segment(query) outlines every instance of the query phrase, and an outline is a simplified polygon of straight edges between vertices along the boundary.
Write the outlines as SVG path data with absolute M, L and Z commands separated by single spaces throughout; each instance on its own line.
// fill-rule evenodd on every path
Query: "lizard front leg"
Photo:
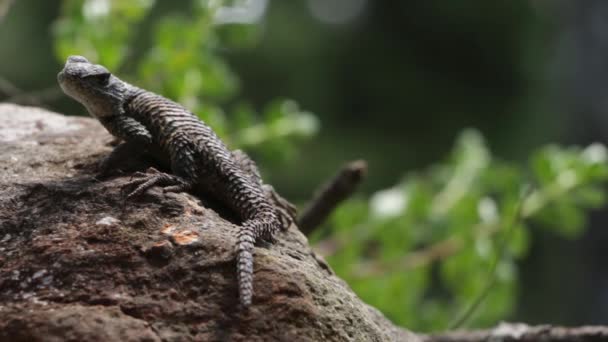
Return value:
M 120 139 L 144 146 L 149 146 L 152 142 L 152 135 L 146 127 L 137 120 L 122 113 L 119 113 L 115 115 L 99 118 L 99 120 L 106 129 L 114 136 Z
M 129 142 L 128 141 L 119 144 L 105 157 L 99 162 L 98 167 L 99 170 L 96 178 L 103 179 L 109 177 L 112 175 L 123 173 L 120 168 L 132 161 L 134 155 L 141 152 L 142 149 L 140 144 Z
M 114 172 L 121 163 L 132 158 L 134 154 L 143 152 L 152 144 L 152 138 L 151 134 L 146 127 L 134 119 L 121 114 L 117 114 L 109 117 L 104 117 L 99 120 L 111 134 L 124 142 L 113 149 L 111 153 L 101 161 L 99 167 L 100 171 L 98 177 L 104 178 Z

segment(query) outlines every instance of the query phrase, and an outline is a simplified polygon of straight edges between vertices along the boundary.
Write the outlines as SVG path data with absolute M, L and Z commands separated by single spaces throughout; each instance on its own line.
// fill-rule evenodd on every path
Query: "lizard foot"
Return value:
M 256 240 L 255 244 L 258 246 L 265 246 L 265 247 L 269 245 L 275 244 L 277 241 L 276 237 L 272 234 L 268 233 L 262 233 Z
M 293 216 L 285 209 L 281 207 L 276 208 L 276 213 L 281 223 L 280 230 L 283 231 L 287 231 L 288 228 L 293 224 L 295 220 Z
M 136 172 L 133 177 L 137 177 L 124 185 L 122 189 L 130 189 L 135 188 L 127 194 L 127 198 L 132 198 L 141 194 L 153 186 L 162 186 L 164 192 L 181 192 L 189 190 L 192 186 L 190 183 L 177 176 L 161 172 L 151 167 L 144 172 Z
M 279 227 L 272 228 L 269 226 L 267 226 L 263 228 L 254 232 L 255 240 L 258 245 L 259 243 L 266 244 L 273 244 L 278 241 L 277 240 L 275 236 L 275 232 L 277 231 Z
M 288 229 L 295 220 L 297 213 L 297 209 L 294 205 L 284 198 L 277 193 L 271 185 L 265 184 L 263 186 L 266 193 L 270 200 L 275 204 L 277 208 L 276 212 L 281 222 L 281 226 L 280 229 L 284 231 Z

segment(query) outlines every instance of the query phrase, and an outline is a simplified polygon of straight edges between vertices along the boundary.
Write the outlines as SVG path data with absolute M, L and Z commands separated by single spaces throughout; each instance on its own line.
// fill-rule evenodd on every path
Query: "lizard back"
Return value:
M 178 175 L 192 181 L 204 191 L 212 194 L 236 213 L 244 220 L 260 215 L 260 211 L 273 211 L 272 205 L 268 202 L 262 189 L 257 185 L 249 174 L 235 160 L 232 153 L 209 126 L 192 113 L 180 105 L 166 98 L 148 91 L 137 89 L 126 105 L 126 114 L 132 117 L 141 123 L 151 132 L 155 144 L 169 156 L 173 172 Z

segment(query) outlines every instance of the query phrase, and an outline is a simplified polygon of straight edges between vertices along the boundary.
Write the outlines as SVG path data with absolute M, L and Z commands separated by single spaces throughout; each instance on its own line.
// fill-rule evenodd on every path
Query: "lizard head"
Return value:
M 113 75 L 103 66 L 89 62 L 85 57 L 79 56 L 68 57 L 63 70 L 59 72 L 57 79 L 62 89 L 65 93 L 85 106 L 91 115 L 97 118 L 101 118 L 119 114 L 125 101 L 128 85 Z

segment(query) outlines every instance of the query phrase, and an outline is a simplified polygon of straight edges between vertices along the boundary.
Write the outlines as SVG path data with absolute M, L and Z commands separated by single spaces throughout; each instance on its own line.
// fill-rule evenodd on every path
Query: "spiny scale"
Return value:
M 80 56 L 71 56 L 57 78 L 64 92 L 85 105 L 92 116 L 96 117 L 112 134 L 130 143 L 168 157 L 173 174 L 165 174 L 157 171 L 141 174 L 127 185 L 135 188 L 129 196 L 133 197 L 156 185 L 163 186 L 166 191 L 184 191 L 196 189 L 212 195 L 237 214 L 242 219 L 236 248 L 239 296 L 242 306 L 247 307 L 251 304 L 253 291 L 253 264 L 254 244 L 259 238 L 271 240 L 278 229 L 287 229 L 295 217 L 295 208 L 262 182 L 254 162 L 241 151 L 230 151 L 213 131 L 193 114 L 182 106 L 161 96 L 133 86 L 112 75 L 102 66 L 93 64 Z
M 237 257 L 237 273 L 239 284 L 239 296 L 242 305 L 246 307 L 251 304 L 253 289 L 253 253 L 255 240 L 263 236 L 271 236 L 279 229 L 281 224 L 272 205 L 268 201 L 261 186 L 253 181 L 252 177 L 245 172 L 233 157 L 232 153 L 210 128 L 183 107 L 165 98 L 147 91 L 139 92 L 127 104 L 127 112 L 151 131 L 154 142 L 170 155 L 173 172 L 187 181 L 208 190 L 213 189 L 214 195 L 237 213 L 244 221 L 238 234 Z

